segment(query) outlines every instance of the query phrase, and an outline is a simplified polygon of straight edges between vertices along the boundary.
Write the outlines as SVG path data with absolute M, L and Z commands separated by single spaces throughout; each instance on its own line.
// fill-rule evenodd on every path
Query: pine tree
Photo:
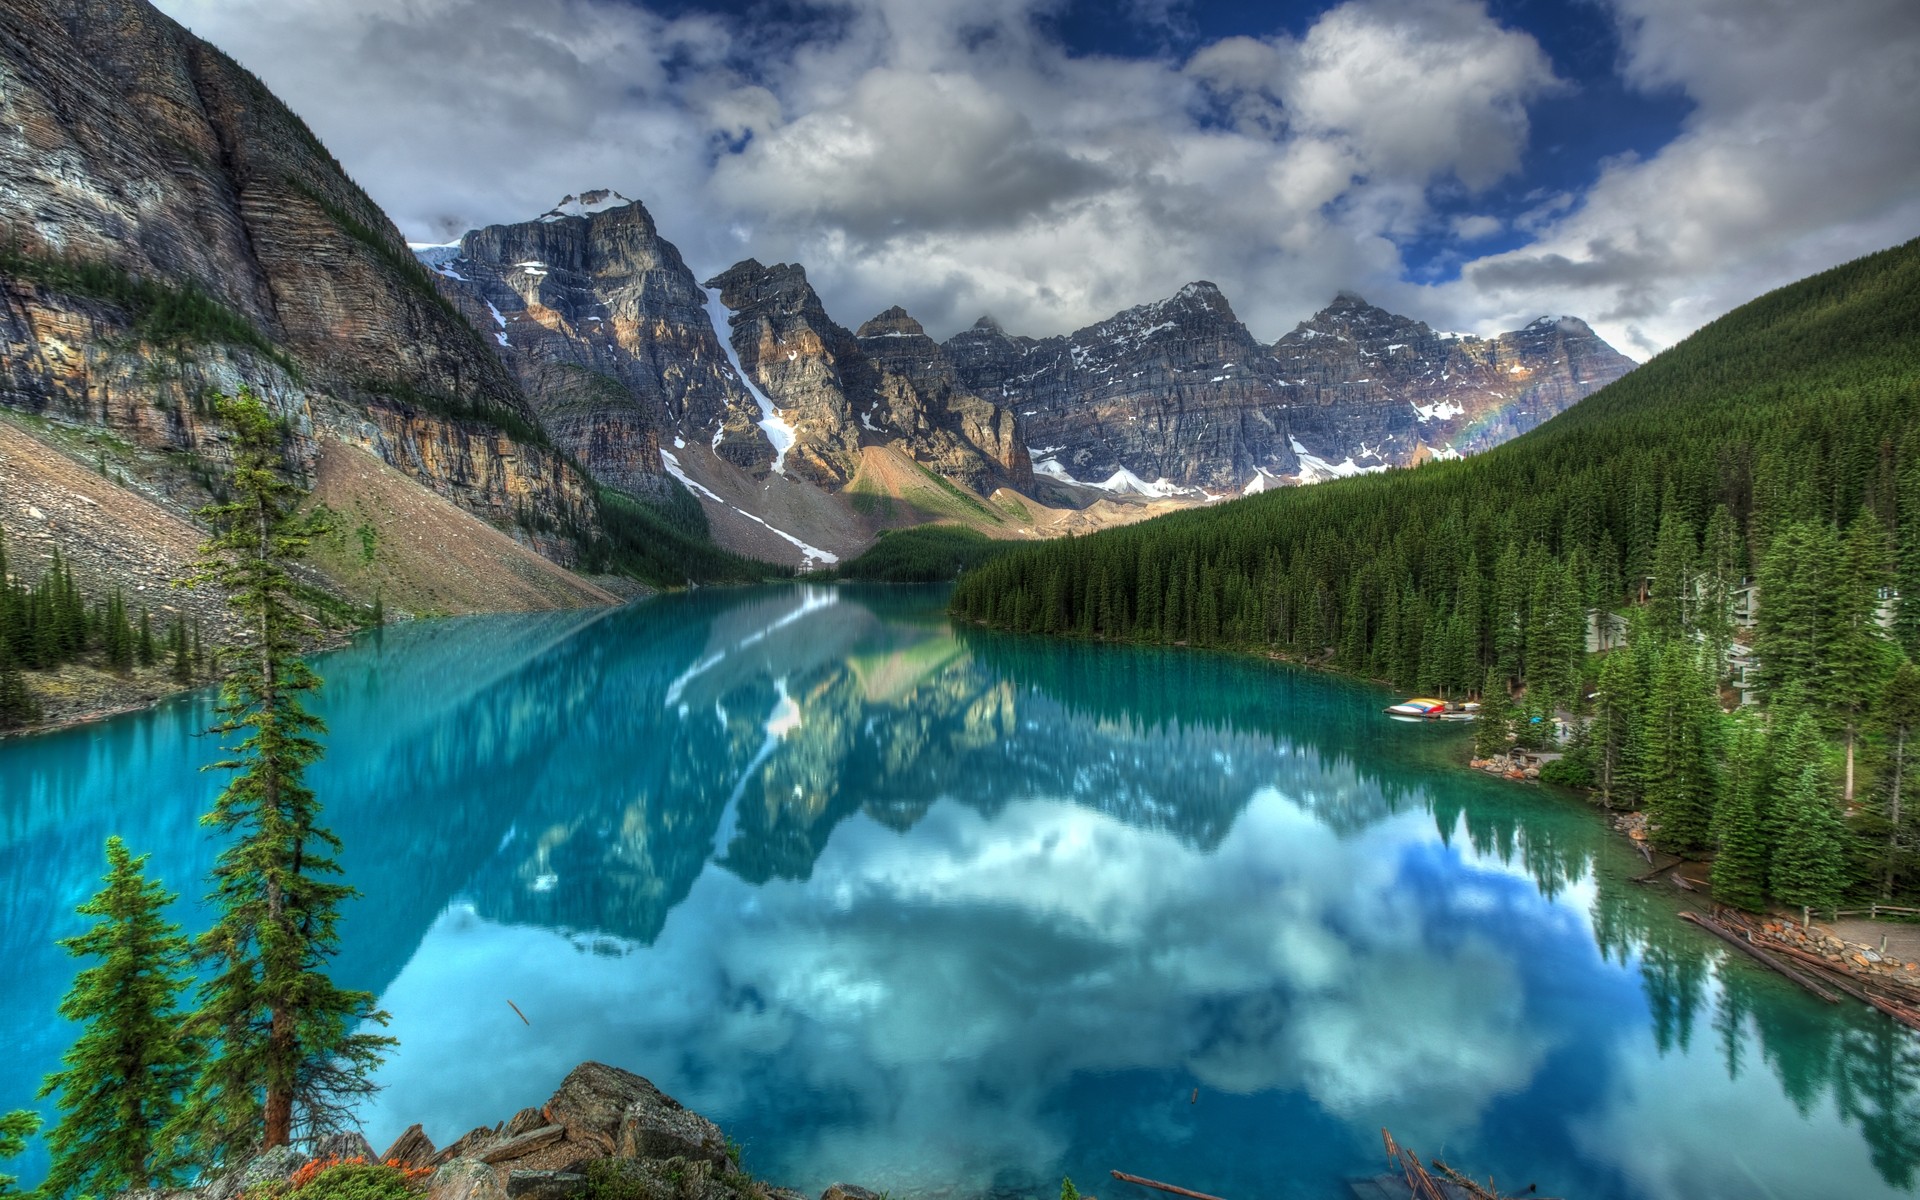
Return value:
M 1884 687 L 1872 721 L 1885 743 L 1884 762 L 1879 778 L 1875 830 L 1883 835 L 1877 854 L 1876 873 L 1880 878 L 1880 898 L 1891 899 L 1896 880 L 1912 869 L 1916 843 L 1912 815 L 1906 810 L 1905 797 L 1913 760 L 1915 735 L 1920 732 L 1920 672 L 1911 661 L 1902 661 Z
M 1515 711 L 1504 679 L 1496 667 L 1488 671 L 1483 684 L 1481 704 L 1475 723 L 1474 753 L 1481 758 L 1491 758 L 1507 753 L 1512 739 Z
M 172 657 L 171 670 L 171 677 L 174 682 L 184 685 L 193 682 L 194 674 L 185 622 L 177 620 L 173 626 L 169 639 Z
M 135 644 L 135 657 L 141 667 L 152 667 L 156 660 L 156 648 L 153 635 L 150 612 L 143 607 L 141 614 L 137 638 Z
M 40 1194 L 48 1200 L 71 1195 L 108 1196 L 128 1190 L 174 1187 L 180 1165 L 160 1133 L 173 1116 L 196 1067 L 196 1045 L 182 1034 L 176 1003 L 187 986 L 188 941 L 162 912 L 177 897 L 143 875 L 147 856 L 133 857 L 118 836 L 106 841 L 107 885 L 77 912 L 100 919 L 87 933 L 59 942 L 73 955 L 96 963 L 81 970 L 59 1008 L 60 1015 L 83 1026 L 83 1033 L 63 1057 L 63 1069 L 48 1076 L 39 1095 L 56 1097 L 62 1117 L 47 1137 L 53 1163 Z
M 1590 728 L 1597 783 L 1603 804 L 1612 807 L 1617 801 L 1634 799 L 1639 795 L 1641 739 L 1639 735 L 1639 716 L 1646 708 L 1646 694 L 1631 650 L 1624 647 L 1608 652 L 1602 659 Z
M 1731 722 L 1725 750 L 1725 767 L 1713 821 L 1718 849 L 1712 865 L 1711 884 L 1716 901 L 1756 913 L 1764 908 L 1766 899 L 1767 843 L 1761 820 L 1761 799 L 1764 787 L 1764 732 L 1751 713 L 1737 715 Z
M 9 639 L 0 635 L 0 729 L 27 723 L 37 719 L 39 715 L 39 707 L 28 688 Z
M 1760 565 L 1756 648 L 1764 681 L 1770 691 L 1797 684 L 1807 689 L 1810 700 L 1817 703 L 1825 698 L 1820 686 L 1832 636 L 1834 588 L 1838 550 L 1831 526 L 1819 521 L 1798 521 L 1781 528 Z
M 201 988 L 196 1030 L 212 1042 L 210 1057 L 180 1114 L 177 1127 L 203 1161 L 225 1161 L 246 1148 L 287 1146 L 297 1127 L 312 1133 L 338 1128 L 353 1103 L 373 1091 L 369 1076 L 392 1039 L 352 1031 L 360 1021 L 386 1021 L 369 993 L 341 989 L 321 970 L 336 948 L 339 906 L 357 892 L 336 881 L 339 840 L 320 823 L 320 804 L 302 776 L 321 753 L 322 724 L 301 702 L 320 682 L 299 656 L 299 616 L 292 605 L 293 583 L 285 564 L 301 555 L 315 531 L 292 518 L 293 487 L 279 478 L 281 432 L 261 402 L 244 392 L 235 402 L 222 398 L 215 409 L 236 435 L 230 501 L 202 511 L 214 531 L 201 577 L 218 585 L 250 635 L 248 645 L 225 656 L 217 733 L 239 739 L 228 748 L 234 756 L 213 766 L 234 773 L 202 822 L 230 838 L 215 860 L 209 902 L 219 916 L 196 944 L 196 956 L 213 968 Z
M 1672 500 L 1670 494 L 1661 519 L 1653 561 L 1653 580 L 1650 590 L 1649 610 L 1653 632 L 1663 638 L 1677 638 L 1691 630 L 1694 602 L 1693 566 L 1696 552 L 1692 527 Z
M 1774 855 L 1771 874 L 1774 895 L 1784 904 L 1818 910 L 1831 910 L 1837 906 L 1846 883 L 1847 831 L 1825 787 L 1818 766 L 1810 766 L 1803 770 L 1785 795 L 1788 814 L 1784 839 Z
M 41 1123 L 39 1115 L 29 1110 L 15 1110 L 0 1116 L 0 1163 L 8 1161 L 24 1152 L 27 1140 L 37 1131 Z M 0 1195 L 16 1194 L 15 1184 L 18 1177 L 0 1173 Z
M 1660 656 L 1645 716 L 1645 805 L 1659 844 L 1679 852 L 1694 852 L 1707 846 L 1715 785 L 1714 772 L 1715 725 L 1719 714 L 1712 701 L 1708 683 L 1695 662 L 1696 651 L 1690 642 L 1667 645 Z
M 1863 513 L 1849 529 L 1833 584 L 1833 631 L 1824 663 L 1824 695 L 1845 747 L 1845 776 L 1841 798 L 1850 804 L 1855 794 L 1855 751 L 1860 725 L 1893 666 L 1896 654 L 1889 634 L 1878 622 L 1882 590 L 1891 584 L 1885 532 L 1871 514 Z

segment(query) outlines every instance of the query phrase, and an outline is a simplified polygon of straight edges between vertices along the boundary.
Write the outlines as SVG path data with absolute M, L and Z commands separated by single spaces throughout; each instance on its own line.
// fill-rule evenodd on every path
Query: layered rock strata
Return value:
M 745 371 L 779 409 L 794 439 L 785 466 L 829 489 L 844 486 L 858 472 L 861 446 L 897 444 L 915 460 L 982 493 L 1001 485 L 1022 486 L 1031 481 L 1031 467 L 1012 411 L 965 388 L 939 345 L 904 311 L 894 307 L 863 326 L 857 336 L 832 320 L 799 265 L 781 264 L 769 267 L 749 258 L 709 281 L 730 313 L 730 339 Z
M 1575 318 L 1543 318 L 1524 329 L 1491 339 L 1439 333 L 1345 294 L 1269 348 L 1254 339 L 1215 286 L 1201 280 L 1159 303 L 1138 307 L 1069 335 L 1039 339 L 1010 335 L 988 317 L 942 345 L 964 386 L 1015 408 L 1038 472 L 1060 479 L 1158 495 L 1195 487 L 1217 494 L 1261 489 L 1271 483 L 1312 481 L 1477 451 L 1536 426 L 1634 366 Z
M 216 466 L 226 452 L 205 403 L 208 392 L 252 388 L 290 420 L 290 459 L 310 467 L 319 436 L 336 435 L 371 449 L 417 481 L 497 523 L 514 524 L 555 558 L 571 556 L 570 531 L 592 526 L 592 485 L 548 444 L 520 388 L 470 324 L 439 294 L 391 224 L 297 118 L 250 73 L 140 0 L 0 0 L 0 219 L 7 248 L 0 265 L 0 405 L 107 430 L 143 446 L 177 452 L 184 461 Z

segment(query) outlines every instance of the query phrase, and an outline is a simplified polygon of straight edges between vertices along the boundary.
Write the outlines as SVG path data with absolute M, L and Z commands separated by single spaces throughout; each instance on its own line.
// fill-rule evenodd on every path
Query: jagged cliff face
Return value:
M 1170 495 L 1184 488 L 1230 493 L 1286 482 L 1308 482 L 1479 450 L 1526 431 L 1622 374 L 1633 365 L 1574 318 L 1549 319 L 1490 341 L 1443 334 L 1345 295 L 1269 349 L 1252 337 L 1217 288 L 1203 280 L 1165 301 L 1136 308 L 1068 336 L 1037 339 L 1009 335 L 988 318 L 943 344 L 963 385 L 1015 408 L 1039 474 L 1118 490 Z
M 1012 411 L 966 388 L 939 345 L 904 311 L 894 307 L 863 326 L 857 335 L 832 321 L 798 265 L 767 266 L 748 259 L 708 282 L 730 312 L 730 339 L 745 371 L 777 407 L 791 430 L 793 444 L 785 459 L 786 468 L 828 488 L 842 487 L 858 471 L 861 446 L 897 444 L 917 461 L 984 494 L 1003 484 L 1021 487 L 1031 483 L 1031 466 Z
M 1634 365 L 1575 317 L 1542 317 L 1524 328 L 1488 339 L 1435 332 L 1423 323 L 1391 314 L 1348 293 L 1275 343 L 1271 357 L 1290 404 L 1335 413 L 1363 414 L 1343 443 L 1335 431 L 1329 462 L 1352 454 L 1358 462 L 1404 464 L 1432 454 L 1447 456 L 1483 450 L 1529 430 L 1629 371 Z
M 715 333 L 707 295 L 641 204 L 602 189 L 571 196 L 536 220 L 470 231 L 456 246 L 414 248 L 469 320 L 488 332 L 498 355 L 518 377 L 551 437 L 604 483 L 642 496 L 656 491 L 665 479 L 660 447 L 674 436 L 697 437 L 737 466 L 762 471 L 775 456 L 753 398 L 738 380 Z
M 139 0 L 0 0 L 0 221 L 18 251 L 0 266 L 0 404 L 101 427 L 148 447 L 216 461 L 224 451 L 196 403 L 206 387 L 253 387 L 294 421 L 294 458 L 312 461 L 316 436 L 337 436 L 367 447 L 423 484 L 500 523 L 522 518 L 545 533 L 522 532 L 555 557 L 570 558 L 571 544 L 553 531 L 592 524 L 592 485 L 545 444 L 524 396 L 510 374 L 413 261 L 398 233 L 295 116 L 239 65 Z M 212 299 L 189 319 L 159 320 L 153 297 L 192 291 Z M 90 264 L 85 274 L 48 266 L 61 258 Z

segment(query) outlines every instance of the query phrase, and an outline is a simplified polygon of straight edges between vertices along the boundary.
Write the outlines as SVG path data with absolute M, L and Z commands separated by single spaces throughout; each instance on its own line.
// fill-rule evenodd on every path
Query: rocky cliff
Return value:
M 988 317 L 943 344 L 962 384 L 1016 410 L 1038 473 L 1060 480 L 1161 496 L 1199 488 L 1215 494 L 1257 490 L 1274 483 L 1306 482 L 1480 450 L 1530 428 L 1618 377 L 1633 365 L 1574 318 L 1548 318 L 1492 340 L 1441 334 L 1347 294 L 1268 348 L 1253 338 L 1215 286 L 1202 280 L 1161 302 L 1135 308 L 1070 335 L 1039 339 L 1009 335 Z
M 574 548 L 569 532 L 593 527 L 592 484 L 549 443 L 516 381 L 408 253 L 397 231 L 297 118 L 252 75 L 141 0 L 0 0 L 0 215 L 7 246 L 0 264 L 0 405 L 99 429 L 172 458 L 154 482 L 186 504 L 225 450 L 204 401 L 208 390 L 252 387 L 290 420 L 293 466 L 309 474 L 322 439 L 360 444 L 423 485 L 568 560 Z
M 658 493 L 667 477 L 659 449 L 675 436 L 698 438 L 724 459 L 749 470 L 764 470 L 775 457 L 755 401 L 734 372 L 715 332 L 708 299 L 673 245 L 661 237 L 645 206 L 604 188 L 569 197 L 538 219 L 472 231 L 450 246 L 413 248 L 468 319 L 488 332 L 496 352 L 519 379 L 549 435 L 602 482 L 640 496 Z
M 915 460 L 984 494 L 1001 485 L 1024 486 L 1031 481 L 1031 465 L 1011 411 L 963 386 L 952 363 L 918 323 L 896 306 L 865 324 L 857 335 L 831 320 L 799 265 L 766 266 L 749 258 L 708 282 L 729 311 L 730 339 L 746 373 L 771 400 L 791 430 L 792 445 L 783 465 L 826 487 L 843 487 L 859 469 L 861 446 L 896 444 Z

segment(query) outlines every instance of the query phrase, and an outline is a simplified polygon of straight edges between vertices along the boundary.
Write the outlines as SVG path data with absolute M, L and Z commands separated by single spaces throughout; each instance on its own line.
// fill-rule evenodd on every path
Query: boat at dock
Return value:
M 1435 720 L 1471 720 L 1476 716 L 1480 706 L 1474 702 L 1456 704 L 1434 698 L 1413 698 L 1385 707 L 1384 712 L 1392 717 Z

